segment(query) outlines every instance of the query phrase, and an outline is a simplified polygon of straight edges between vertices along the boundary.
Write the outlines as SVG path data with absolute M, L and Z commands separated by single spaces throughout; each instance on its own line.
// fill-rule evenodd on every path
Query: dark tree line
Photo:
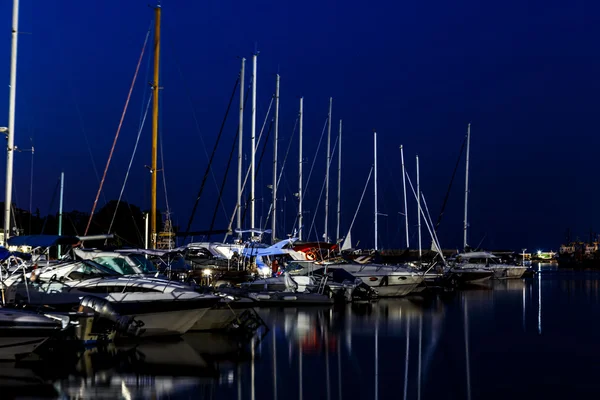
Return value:
M 92 235 L 112 233 L 116 236 L 109 241 L 109 245 L 122 246 L 141 247 L 144 243 L 145 223 L 144 216 L 147 211 L 142 211 L 138 206 L 121 201 L 115 216 L 116 200 L 111 200 L 104 206 L 96 211 L 86 235 Z M 14 207 L 13 212 L 13 219 L 11 226 L 16 226 L 20 235 L 57 234 L 59 218 L 58 213 L 41 216 L 39 209 L 30 214 L 28 210 L 21 209 Z M 89 220 L 89 212 L 73 211 L 63 212 L 62 235 L 83 235 Z M 163 222 L 160 213 L 157 213 L 157 228 L 162 230 Z M 4 223 L 3 212 L 0 219 Z M 3 211 L 5 204 L 0 202 Z M 114 221 L 109 231 L 114 214 Z

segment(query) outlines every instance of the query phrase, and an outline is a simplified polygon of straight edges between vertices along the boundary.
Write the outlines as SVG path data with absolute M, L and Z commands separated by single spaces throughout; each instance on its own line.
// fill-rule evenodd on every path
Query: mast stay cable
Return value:
M 320 138 L 318 144 L 316 152 L 314 154 L 315 156 L 313 160 L 306 184 L 304 186 L 305 189 L 303 193 L 302 200 L 303 202 L 308 190 L 308 185 L 310 181 L 317 157 L 322 141 L 324 136 L 325 130 L 327 126 L 328 120 L 329 117 L 327 117 L 324 124 Z M 292 233 L 295 229 L 297 224 L 299 216 L 296 216 L 292 229 Z M 299 227 L 299 230 L 303 228 Z M 310 232 L 309 230 L 309 234 L 310 236 Z
M 133 89 L 135 85 L 143 56 L 147 45 L 150 32 L 148 29 L 134 75 L 127 97 L 126 101 L 116 133 L 109 155 L 98 191 L 95 199 L 92 208 L 87 224 L 84 234 L 84 236 L 87 234 L 99 199 L 107 173 L 122 126 L 128 107 Z
M 437 232 L 443 216 L 450 193 L 460 162 L 465 146 L 467 139 L 466 135 L 462 144 L 459 155 L 447 190 L 440 213 L 436 222 L 434 229 Z
M 152 98 L 152 94 L 148 100 L 145 112 L 142 119 L 139 127 L 137 136 L 136 140 L 132 154 L 125 176 L 124 180 L 111 221 L 109 227 L 108 232 L 110 232 L 113 226 L 122 197 L 127 183 L 130 172 L 137 150 L 142 131 L 145 124 L 146 118 L 151 104 Z
M 293 130 L 291 135 L 289 141 L 285 156 L 282 163 L 281 170 L 279 171 L 279 175 L 277 179 L 277 187 L 281 186 L 280 185 L 281 178 L 282 178 L 286 163 L 287 157 L 288 157 L 292 142 L 292 140 L 295 134 L 297 125 L 299 120 L 299 118 L 297 118 L 295 122 Z M 264 224 L 263 230 L 266 230 L 267 225 L 272 212 L 276 212 L 273 209 L 273 204 L 271 204 L 265 221 L 265 226 Z
M 240 121 L 238 124 L 231 149 L 226 169 L 224 174 L 219 192 L 219 195 L 215 207 L 211 221 L 207 238 L 207 241 L 210 241 L 211 233 L 209 233 L 213 231 L 216 218 L 218 211 L 218 207 L 221 202 L 222 196 L 228 175 L 230 168 L 235 149 L 236 149 L 239 136 L 239 131 Z M 247 90 L 244 100 L 244 107 L 245 107 L 249 97 L 250 91 L 251 90 Z M 237 203 L 235 208 L 237 212 Z
M 188 222 L 183 240 L 184 242 L 188 235 L 195 216 L 196 211 L 204 189 L 206 181 L 211 170 L 212 163 L 222 135 L 224 128 L 226 122 L 229 114 L 232 103 L 240 81 L 240 75 L 238 75 L 233 88 L 226 110 L 224 117 L 221 124 L 220 129 L 211 154 L 199 189 L 198 194 L 196 199 Z
M 326 178 L 325 178 L 321 189 L 317 203 L 316 209 L 318 210 L 319 205 L 322 198 L 323 192 L 325 188 L 326 182 Z M 310 233 L 313 229 L 315 220 L 318 213 L 319 212 L 315 212 L 314 214 L 313 212 L 313 217 L 309 231 L 308 236 L 310 236 Z M 335 153 L 339 137 L 336 137 L 333 147 L 332 152 L 332 154 Z M 316 229 L 314 230 L 316 237 L 318 243 L 320 240 Z M 328 165 L 329 163 L 329 167 L 332 161 L 333 157 L 330 157 Z M 328 238 L 324 238 L 326 243 L 330 242 L 329 241 Z

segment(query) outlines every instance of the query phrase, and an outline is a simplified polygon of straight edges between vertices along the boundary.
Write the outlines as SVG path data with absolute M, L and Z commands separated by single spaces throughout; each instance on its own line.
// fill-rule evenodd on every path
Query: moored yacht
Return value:
M 101 298 L 109 302 L 119 315 L 134 316 L 145 324 L 143 336 L 178 335 L 185 333 L 212 307 L 221 300 L 219 296 L 197 293 L 188 286 L 173 282 L 152 278 L 141 278 L 136 276 L 124 277 L 92 261 L 82 260 L 61 263 L 38 269 L 32 273 L 32 282 L 25 282 L 21 274 L 13 274 L 6 282 L 7 286 L 6 297 L 9 303 L 26 302 L 33 305 L 47 305 L 59 310 L 71 310 L 78 307 L 83 296 L 92 296 Z
M 502 263 L 499 257 L 487 252 L 470 252 L 459 254 L 456 258 L 456 266 L 459 266 L 463 270 L 470 270 L 479 269 L 491 271 L 495 279 L 516 279 L 520 278 L 524 275 L 528 268 L 524 266 L 506 264 Z

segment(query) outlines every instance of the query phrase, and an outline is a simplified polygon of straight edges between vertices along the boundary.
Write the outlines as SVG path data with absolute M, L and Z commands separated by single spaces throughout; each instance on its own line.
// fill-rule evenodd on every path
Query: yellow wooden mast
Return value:
M 159 96 L 159 71 L 160 49 L 160 30 L 161 8 L 159 4 L 155 9 L 155 24 L 154 47 L 154 75 L 152 87 L 153 91 L 153 111 L 152 134 L 152 154 L 151 177 L 151 248 L 155 250 L 157 242 L 157 229 L 156 225 L 157 219 L 157 175 L 158 171 L 157 164 L 158 130 Z

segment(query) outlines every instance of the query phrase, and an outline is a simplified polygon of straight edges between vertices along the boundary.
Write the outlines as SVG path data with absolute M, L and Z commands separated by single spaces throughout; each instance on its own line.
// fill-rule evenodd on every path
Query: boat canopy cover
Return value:
M 31 259 L 31 254 L 19 252 L 12 252 L 8 250 L 8 249 L 4 247 L 0 247 L 0 261 L 3 261 L 7 259 L 11 256 L 14 256 L 23 259 L 27 260 Z
M 43 247 L 49 247 L 59 245 L 72 245 L 76 244 L 80 242 L 79 238 L 75 236 L 44 235 L 28 235 L 24 236 L 13 236 L 8 239 L 8 246 L 20 246 Z
M 481 259 L 481 258 L 485 259 L 490 258 L 498 258 L 498 257 L 490 253 L 486 252 L 469 252 L 467 253 L 462 253 L 457 255 L 457 257 L 459 257 L 463 259 L 477 258 Z
M 131 248 L 117 249 L 114 251 L 118 253 L 129 254 L 135 254 L 148 255 L 153 256 L 162 257 L 169 254 L 176 254 L 185 252 L 185 247 L 178 248 L 167 250 L 157 250 L 138 248 Z
M 294 244 L 294 250 L 304 252 L 315 249 L 328 250 L 335 250 L 339 245 L 325 242 L 299 242 Z

